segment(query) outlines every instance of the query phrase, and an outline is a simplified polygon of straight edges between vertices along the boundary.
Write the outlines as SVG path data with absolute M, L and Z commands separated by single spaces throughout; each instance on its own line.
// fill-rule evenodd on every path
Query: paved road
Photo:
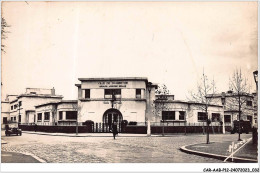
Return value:
M 2 151 L 23 152 L 28 153 L 28 152 L 44 160 L 49 163 L 128 163 L 186 163 L 194 162 L 206 163 L 221 162 L 223 161 L 184 153 L 179 150 L 179 147 L 186 145 L 205 142 L 206 136 L 204 135 L 175 135 L 171 137 L 119 137 L 115 140 L 110 137 L 81 137 L 51 136 L 32 134 L 27 134 L 23 133 L 23 136 L 7 136 L 9 137 L 1 136 L 8 143 L 2 145 Z M 237 134 L 218 135 L 210 135 L 210 141 L 220 141 L 233 139 L 237 141 Z M 242 134 L 242 139 L 251 137 L 251 135 Z

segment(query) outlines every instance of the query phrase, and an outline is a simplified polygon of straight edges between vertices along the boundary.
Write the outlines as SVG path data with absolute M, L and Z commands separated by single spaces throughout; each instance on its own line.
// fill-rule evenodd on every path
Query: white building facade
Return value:
M 75 84 L 78 88 L 78 122 L 84 122 L 88 120 L 110 124 L 115 121 L 120 122 L 123 120 L 138 122 L 144 122 L 151 117 L 149 117 L 149 113 L 154 107 L 152 103 L 155 98 L 155 90 L 157 87 L 157 85 L 150 83 L 147 78 L 79 78 L 80 84 Z
M 10 119 L 11 121 L 15 121 L 22 124 L 25 123 L 34 123 L 36 118 L 35 111 L 35 105 L 43 104 L 43 103 L 59 101 L 63 98 L 61 95 L 55 95 L 55 89 L 50 89 L 30 88 L 26 88 L 26 92 L 25 93 L 11 99 L 9 99 L 10 115 Z
M 62 100 L 58 102 L 51 102 L 42 104 L 35 106 L 36 116 L 35 122 L 34 123 L 38 125 L 76 125 L 77 117 L 77 100 Z
M 233 91 L 229 91 L 225 92 L 220 93 L 222 94 L 217 94 L 211 95 L 212 102 L 217 105 L 222 105 L 224 109 L 224 121 L 226 125 L 230 125 L 233 126 L 233 121 L 238 120 L 239 120 L 239 102 L 238 101 L 239 99 L 237 94 L 232 92 Z M 257 121 L 256 122 L 257 117 L 255 105 L 256 103 L 254 95 L 247 93 L 241 93 L 240 99 L 241 111 L 241 117 L 240 119 L 246 121 L 250 121 L 251 125 L 253 126 L 255 125 Z
M 82 123 L 88 120 L 110 124 L 114 121 L 120 122 L 123 120 L 130 122 L 144 123 L 148 121 L 155 124 L 158 123 L 179 123 L 183 125 L 183 123 L 197 123 L 197 125 L 201 125 L 205 124 L 207 118 L 204 110 L 201 109 L 202 105 L 199 103 L 174 100 L 174 95 L 155 95 L 155 90 L 157 89 L 157 85 L 150 82 L 149 83 L 147 78 L 79 78 L 82 84 L 75 84 L 78 88 L 78 122 Z M 223 106 L 219 105 L 212 105 L 214 104 L 208 106 L 208 113 L 209 117 L 216 125 L 220 125 L 224 118 Z

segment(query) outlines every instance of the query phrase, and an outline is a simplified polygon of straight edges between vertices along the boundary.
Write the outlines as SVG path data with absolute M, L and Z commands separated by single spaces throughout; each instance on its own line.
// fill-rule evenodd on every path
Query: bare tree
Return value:
M 197 104 L 198 108 L 204 112 L 206 116 L 207 128 L 206 143 L 209 144 L 209 129 L 210 119 L 208 113 L 208 109 L 209 105 L 213 104 L 214 100 L 213 99 L 214 94 L 216 94 L 216 87 L 214 79 L 211 81 L 210 82 L 207 76 L 204 72 L 204 70 L 201 78 L 199 82 L 198 80 L 197 86 L 197 90 L 194 92 L 190 92 L 190 100 L 197 102 L 195 103 L 199 103 L 201 104 Z
M 155 93 L 159 98 L 153 101 L 155 102 L 152 104 L 155 108 L 155 111 L 154 109 L 153 113 L 155 116 L 159 116 L 161 111 L 164 110 L 169 110 L 169 107 L 167 103 L 166 104 L 167 100 L 167 95 L 171 94 L 170 93 L 170 92 L 165 84 L 161 84 L 161 86 L 160 84 L 156 90 L 155 89 Z
M 1 32 L 2 40 L 7 38 L 6 34 L 10 32 L 5 29 L 8 27 L 10 27 L 10 25 L 8 25 L 4 17 L 0 18 L 2 19 L 1 22 Z M 1 51 L 5 52 L 4 47 L 5 49 L 5 45 L 3 44 L 3 40 L 1 46 Z
M 248 111 L 248 109 L 243 105 L 247 102 L 250 95 L 249 93 L 250 87 L 247 82 L 247 78 L 242 75 L 241 68 L 240 70 L 236 69 L 230 79 L 230 88 L 233 92 L 232 91 L 233 98 L 229 105 L 230 106 L 233 108 L 235 107 L 235 108 L 238 112 L 239 129 L 238 141 L 241 141 L 240 135 L 241 131 L 241 123 L 240 125 L 241 116 L 242 114 Z

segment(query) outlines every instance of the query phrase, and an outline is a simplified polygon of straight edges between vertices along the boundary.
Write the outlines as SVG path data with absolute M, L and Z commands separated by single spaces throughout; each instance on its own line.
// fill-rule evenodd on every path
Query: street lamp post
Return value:
M 254 78 L 256 85 L 256 99 L 257 97 L 255 104 L 256 102 L 256 107 L 257 117 L 256 115 L 257 120 L 256 118 L 257 122 L 258 122 L 258 70 L 257 70 L 253 72 Z M 258 127 L 257 125 L 256 127 Z
M 112 110 L 114 107 L 114 103 L 116 100 L 115 93 L 113 89 L 112 90 L 112 97 L 111 102 Z
M 223 108 L 223 113 L 224 113 L 225 97 L 225 93 L 223 93 L 221 99 L 222 104 Z M 223 117 L 222 125 L 223 131 L 222 129 L 223 133 L 224 135 L 225 133 L 225 116 L 224 118 L 225 114 L 223 114 Z
M 150 101 L 150 94 L 152 87 L 152 83 L 150 82 L 149 81 L 147 87 L 149 94 L 148 102 L 149 100 L 148 104 L 147 119 L 147 136 L 151 136 L 151 132 L 150 119 L 150 110 L 151 112 L 150 108 L 151 110 Z
M 254 78 L 256 85 L 256 90 L 258 90 L 258 71 L 257 70 L 253 72 Z
M 18 119 L 18 126 L 19 128 L 20 120 L 20 102 L 18 100 L 18 108 L 19 112 Z
M 257 111 L 256 116 L 257 114 L 256 119 L 256 126 L 253 126 L 253 135 L 252 133 L 253 137 L 253 144 L 257 144 L 258 140 L 257 141 L 257 137 L 258 121 L 258 70 L 257 70 L 253 72 L 254 78 L 256 85 L 256 99 L 257 97 L 256 104 L 256 113 Z M 255 122 L 255 119 L 254 120 Z

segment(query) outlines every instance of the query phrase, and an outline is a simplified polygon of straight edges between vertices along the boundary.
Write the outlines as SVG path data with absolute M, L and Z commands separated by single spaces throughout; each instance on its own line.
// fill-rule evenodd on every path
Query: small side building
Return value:
M 63 125 L 67 126 L 68 125 L 76 125 L 77 119 L 77 110 L 78 112 L 77 104 L 77 100 L 62 100 L 58 102 L 51 102 L 38 105 L 35 106 L 36 114 L 36 118 L 34 123 L 38 125 Z
M 61 101 L 63 97 L 63 96 L 55 94 L 55 88 L 51 89 L 31 88 L 26 88 L 26 92 L 15 97 L 11 99 L 9 99 L 10 115 L 10 120 L 18 122 L 20 124 L 25 124 L 34 123 L 36 119 L 35 112 L 35 105 L 41 104 L 49 102 L 54 102 Z
M 204 109 L 205 105 L 191 101 L 174 100 L 174 97 L 171 95 L 158 95 L 157 94 L 155 102 L 154 100 L 155 108 L 154 117 L 153 122 L 162 123 L 176 123 L 174 124 L 184 125 L 186 122 L 186 125 L 205 126 L 206 126 L 207 115 L 206 114 Z M 222 106 L 218 105 L 215 105 L 211 104 L 213 105 L 208 105 L 208 115 L 213 125 L 217 126 L 222 125 L 221 122 L 223 122 L 224 115 L 224 111 Z
M 238 95 L 232 91 L 226 91 L 228 92 L 223 92 L 219 94 L 215 94 L 209 96 L 214 104 L 223 106 L 224 110 L 224 123 L 227 125 L 233 126 L 233 121 L 238 120 L 239 120 L 239 112 Z M 240 94 L 241 102 L 241 115 L 240 119 L 246 121 L 250 121 L 251 125 L 254 126 L 256 121 L 255 120 L 256 109 L 254 106 L 256 105 L 256 101 L 254 100 L 255 96 L 249 93 L 242 93 Z

